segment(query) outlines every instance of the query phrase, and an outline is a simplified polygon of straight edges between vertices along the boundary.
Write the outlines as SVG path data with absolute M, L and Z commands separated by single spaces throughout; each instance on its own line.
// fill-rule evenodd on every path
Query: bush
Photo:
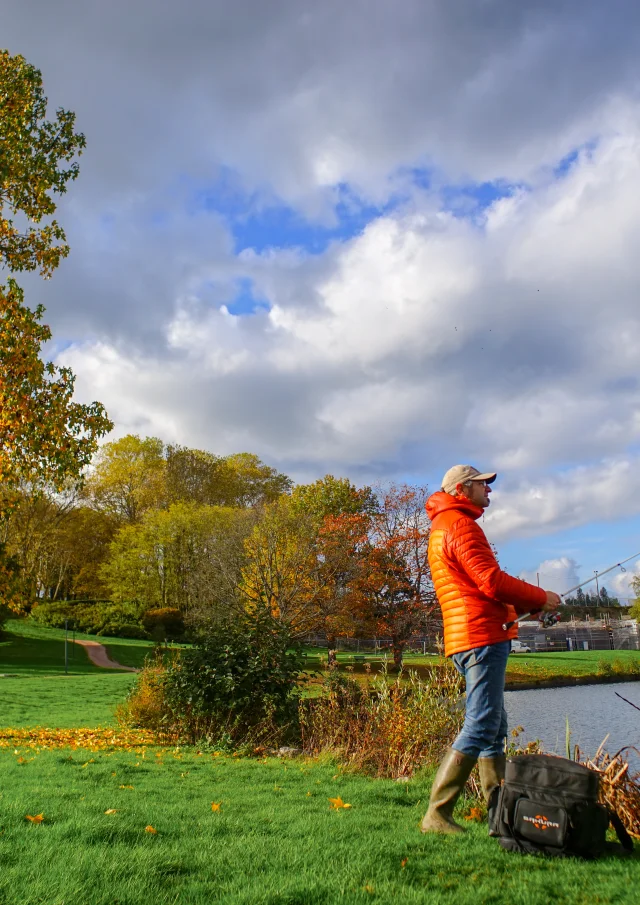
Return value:
M 182 613 L 177 609 L 169 607 L 154 609 L 146 611 L 142 618 L 142 623 L 149 636 L 158 641 L 171 640 L 180 640 L 184 637 L 185 629 L 184 619 Z
M 461 728 L 464 715 L 459 703 L 462 692 L 462 679 L 448 660 L 443 665 L 431 667 L 422 678 L 410 670 L 407 679 L 399 676 L 391 684 L 384 673 L 362 686 L 353 680 L 339 675 L 329 677 L 321 697 L 303 702 L 301 720 L 304 751 L 314 755 L 329 751 L 347 766 L 376 776 L 397 777 L 411 775 L 417 768 L 438 762 Z
M 4 604 L 0 603 L 0 636 L 2 635 L 5 623 L 9 618 L 15 617 L 15 613 L 14 613 Z
M 32 611 L 33 618 L 41 624 L 57 628 L 64 628 L 67 619 L 69 627 L 79 632 L 117 637 L 144 638 L 149 637 L 142 624 L 141 619 L 144 608 L 141 604 L 134 602 L 115 603 L 110 601 L 45 601 L 37 602 Z
M 143 669 L 128 698 L 128 706 L 120 714 L 121 721 L 163 732 L 173 740 L 232 747 L 280 743 L 298 738 L 299 684 L 304 656 L 292 641 L 290 631 L 266 614 L 238 617 L 236 621 L 212 625 L 194 649 L 178 652 L 161 671 L 156 665 Z
M 597 667 L 597 674 L 605 676 L 609 676 L 613 675 L 613 666 L 611 662 L 605 658 L 601 658 L 598 662 Z

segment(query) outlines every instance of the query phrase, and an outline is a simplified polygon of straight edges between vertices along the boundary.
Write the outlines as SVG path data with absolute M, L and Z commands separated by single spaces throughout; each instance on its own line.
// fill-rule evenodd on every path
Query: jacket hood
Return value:
M 444 512 L 452 510 L 456 510 L 463 514 L 467 515 L 476 520 L 483 514 L 484 510 L 483 508 L 474 504 L 465 497 L 460 497 L 454 496 L 443 491 L 438 491 L 430 496 L 425 505 L 426 511 L 428 516 L 432 521 L 438 515 Z

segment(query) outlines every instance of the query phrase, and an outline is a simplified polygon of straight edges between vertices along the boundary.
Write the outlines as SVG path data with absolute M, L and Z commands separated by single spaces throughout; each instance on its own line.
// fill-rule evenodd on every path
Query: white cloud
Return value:
M 137 421 L 141 409 L 160 426 L 164 418 L 182 428 L 184 440 L 223 450 L 240 442 L 295 472 L 346 470 L 355 475 L 397 476 L 407 471 L 440 474 L 449 461 L 475 461 L 499 468 L 507 479 L 487 519 L 498 537 L 555 530 L 599 518 L 609 519 L 640 512 L 640 493 L 634 492 L 640 472 L 632 447 L 640 438 L 640 310 L 637 305 L 640 282 L 635 263 L 640 253 L 640 207 L 635 220 L 628 209 L 640 195 L 640 129 L 603 141 L 562 179 L 523 194 L 510 207 L 498 202 L 499 225 L 490 209 L 487 231 L 438 210 L 434 198 L 417 196 L 406 208 L 373 221 L 361 235 L 314 258 L 291 252 L 243 255 L 236 262 L 222 252 L 207 261 L 205 241 L 185 248 L 180 264 L 165 252 L 159 256 L 154 281 L 165 300 L 146 320 L 159 338 L 147 348 L 102 338 L 102 346 L 119 350 L 108 369 L 112 382 L 91 390 L 85 378 L 82 391 L 101 396 L 121 425 Z M 240 273 L 252 279 L 272 308 L 250 317 L 234 317 L 219 311 L 220 297 L 211 299 L 210 281 L 229 287 Z M 93 374 L 94 341 L 75 344 L 72 364 L 79 374 Z M 612 236 L 602 253 L 597 226 L 604 219 Z M 135 298 L 123 296 L 119 309 L 126 322 Z M 583 236 L 584 258 L 564 253 Z M 150 243 L 143 259 L 151 269 L 154 245 Z M 606 267 L 607 255 L 618 263 L 614 272 Z M 544 475 L 561 464 L 562 475 Z M 140 369 L 140 380 L 132 379 L 131 367 Z M 553 221 L 554 242 L 547 239 Z M 526 483 L 514 480 L 525 471 Z M 565 210 L 562 219 L 549 212 Z
M 610 521 L 637 514 L 640 510 L 640 457 L 621 458 L 614 460 L 604 461 L 596 465 L 580 467 L 533 481 L 522 482 L 504 490 L 496 490 L 485 519 L 488 533 L 495 541 L 515 537 L 530 536 L 574 527 L 598 520 Z
M 640 558 L 636 562 L 632 562 L 625 565 L 625 571 L 618 571 L 612 579 L 607 579 L 606 583 L 609 587 L 614 595 L 623 598 L 635 598 L 638 596 L 631 585 L 632 579 L 640 577 Z
M 299 477 L 332 470 L 365 478 L 441 474 L 455 460 L 499 468 L 504 476 L 486 523 L 497 539 L 542 532 L 640 513 L 640 376 L 640 271 L 640 114 L 637 73 L 640 45 L 640 8 L 623 0 L 508 2 L 430 4 L 409 0 L 400 9 L 384 0 L 299 5 L 299 1 L 174 4 L 7 0 L 3 9 L 3 42 L 42 69 L 50 102 L 74 109 L 89 141 L 79 177 L 60 209 L 74 252 L 49 285 L 27 280 L 30 302 L 44 301 L 57 341 L 68 345 L 58 358 L 78 372 L 78 396 L 103 400 L 121 432 L 136 430 L 223 452 L 250 448 Z M 237 255 L 224 218 L 202 210 L 195 199 L 229 165 L 257 204 L 279 197 L 309 216 L 328 219 L 342 183 L 382 204 L 400 184 L 407 193 L 411 168 L 426 165 L 433 171 L 434 190 L 411 192 L 404 207 L 369 224 L 363 234 L 312 257 L 292 249 Z M 463 220 L 444 210 L 438 188 L 454 180 L 505 179 L 528 184 L 491 207 L 482 219 Z M 271 311 L 239 318 L 224 312 L 240 277 L 252 279 Z M 566 175 L 552 172 L 561 157 L 579 146 L 584 148 Z
M 576 560 L 567 556 L 543 561 L 535 570 L 523 570 L 518 577 L 532 584 L 539 584 L 542 588 L 560 593 L 564 593 L 579 583 L 578 566 Z

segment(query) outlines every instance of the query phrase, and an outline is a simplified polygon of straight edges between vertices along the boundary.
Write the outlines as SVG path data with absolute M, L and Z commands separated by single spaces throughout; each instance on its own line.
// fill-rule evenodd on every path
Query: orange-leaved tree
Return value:
M 381 496 L 378 509 L 370 518 L 367 554 L 360 572 L 360 594 L 366 601 L 366 607 L 376 635 L 391 638 L 395 667 L 401 668 L 404 649 L 409 639 L 416 634 L 428 631 L 437 621 L 439 612 L 430 574 L 427 553 L 430 525 L 424 506 L 427 496 L 426 488 L 403 485 L 393 485 Z
M 359 598 L 355 591 L 362 545 L 366 540 L 368 520 L 374 499 L 370 488 L 357 489 L 347 480 L 328 476 L 312 484 L 299 486 L 263 509 L 262 515 L 245 545 L 246 561 L 242 575 L 241 592 L 249 608 L 265 607 L 272 615 L 288 624 L 300 637 L 312 632 L 320 633 L 327 637 L 330 663 L 335 663 L 336 637 L 353 635 L 359 623 Z

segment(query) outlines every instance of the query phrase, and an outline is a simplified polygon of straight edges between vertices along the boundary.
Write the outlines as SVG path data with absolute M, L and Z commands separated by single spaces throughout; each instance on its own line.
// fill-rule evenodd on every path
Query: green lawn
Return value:
M 242 905 L 323 905 L 373 902 L 532 905 L 550 902 L 577 905 L 636 903 L 640 878 L 640 857 L 608 857 L 596 862 L 554 861 L 505 853 L 487 836 L 486 825 L 470 823 L 464 838 L 423 837 L 417 828 L 428 799 L 429 776 L 403 784 L 343 774 L 330 763 L 237 759 L 172 750 L 116 753 L 62 750 L 0 749 L 0 771 L 4 779 L 0 805 L 0 901 L 5 905 L 116 905 L 162 905 L 166 903 Z M 339 797 L 352 808 L 331 810 L 329 799 Z M 41 825 L 26 821 L 26 815 L 45 815 Z M 468 801 L 460 807 L 460 816 L 470 808 Z
M 64 674 L 64 629 L 48 628 L 28 619 L 20 620 L 11 620 L 7 623 L 4 636 L 0 638 L 0 673 L 41 674 Z M 69 673 L 98 672 L 103 674 L 107 671 L 92 665 L 85 651 L 81 646 L 72 643 L 73 638 L 94 641 L 105 645 L 111 658 L 124 666 L 141 667 L 155 646 L 151 641 L 105 637 L 87 634 L 68 632 Z
M 0 679 L 0 727 L 25 727 L 42 726 L 52 728 L 93 727 L 114 725 L 114 707 L 125 699 L 128 690 L 135 678 L 134 674 L 95 669 L 93 674 L 66 676 L 27 676 Z

